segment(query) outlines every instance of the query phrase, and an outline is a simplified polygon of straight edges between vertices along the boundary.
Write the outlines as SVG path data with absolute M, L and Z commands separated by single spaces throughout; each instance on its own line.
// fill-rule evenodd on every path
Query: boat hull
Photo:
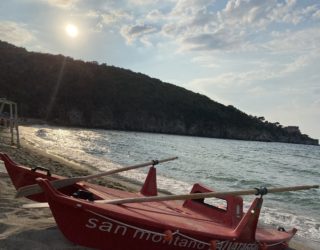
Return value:
M 287 243 L 295 233 L 293 232 L 278 232 L 275 238 L 271 237 L 263 242 L 260 240 L 242 240 L 237 238 L 237 227 L 235 230 L 231 229 L 223 236 L 218 237 L 215 232 L 202 231 L 202 232 L 196 230 L 198 224 L 190 224 L 187 228 L 167 215 L 158 213 L 153 219 L 139 216 L 135 217 L 130 214 L 134 207 L 124 205 L 98 204 L 93 202 L 89 202 L 65 196 L 53 189 L 49 182 L 45 180 L 40 180 L 40 185 L 45 191 L 50 208 L 55 219 L 60 229 L 67 239 L 77 244 L 84 246 L 98 249 L 113 250 L 122 250 L 126 249 L 141 250 L 165 250 L 198 249 L 212 250 L 219 249 L 248 249 L 257 250 L 259 249 L 278 250 L 287 248 Z M 150 208 L 146 207 L 139 210 L 140 214 L 145 213 Z M 181 218 L 180 220 L 188 221 L 188 218 Z M 255 204 L 259 207 L 259 198 Z M 263 234 L 262 230 L 259 234 Z
M 42 170 L 34 169 L 21 165 L 15 162 L 7 155 L 3 153 L 0 153 L 0 158 L 4 163 L 6 169 L 14 187 L 18 190 L 20 188 L 25 186 L 37 184 L 37 178 L 44 178 L 50 181 L 65 179 L 65 177 L 53 174 L 51 174 L 49 170 L 44 170 L 42 167 Z M 105 198 L 104 193 L 110 193 L 111 189 L 99 185 L 95 185 L 90 183 L 84 182 L 81 182 L 59 189 L 60 192 L 66 195 L 71 196 L 79 190 L 85 190 L 93 193 L 95 199 L 101 199 Z M 38 202 L 47 202 L 47 199 L 44 193 L 32 195 L 25 197 L 31 200 Z
M 240 207 L 242 212 L 242 200 L 237 197 L 224 197 L 228 202 L 229 211 L 224 212 L 218 208 L 210 207 L 192 200 L 181 202 L 172 201 L 151 203 L 146 205 L 142 204 L 123 205 L 99 204 L 82 199 L 71 197 L 77 190 L 84 189 L 94 194 L 94 200 L 123 198 L 150 195 L 154 195 L 156 189 L 154 169 L 150 169 L 145 186 L 146 191 L 136 194 L 82 182 L 57 190 L 52 187 L 49 181 L 65 178 L 57 175 L 51 175 L 43 171 L 33 171 L 29 168 L 17 164 L 4 154 L 0 154 L 13 184 L 17 189 L 24 186 L 39 183 L 43 189 L 44 193 L 26 197 L 39 202 L 48 202 L 53 215 L 59 228 L 66 238 L 76 244 L 97 249 L 122 250 L 130 249 L 147 250 L 209 249 L 213 250 L 218 249 L 260 249 L 277 250 L 286 249 L 289 241 L 295 234 L 295 230 L 288 232 L 257 228 L 257 223 L 262 203 L 262 198 L 255 199 L 248 211 L 256 211 L 253 213 L 239 214 L 235 208 Z M 205 192 L 210 190 L 196 184 L 191 192 Z M 153 192 L 149 192 L 150 186 Z

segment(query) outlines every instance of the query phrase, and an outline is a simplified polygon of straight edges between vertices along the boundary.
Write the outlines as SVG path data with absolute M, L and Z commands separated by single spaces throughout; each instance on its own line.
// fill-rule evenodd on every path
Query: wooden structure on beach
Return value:
M 5 98 L 0 98 L 0 127 L 4 128 L 9 129 L 10 133 L 11 143 L 12 145 L 16 144 L 19 148 L 20 144 L 19 133 L 18 116 L 17 103 L 10 101 Z

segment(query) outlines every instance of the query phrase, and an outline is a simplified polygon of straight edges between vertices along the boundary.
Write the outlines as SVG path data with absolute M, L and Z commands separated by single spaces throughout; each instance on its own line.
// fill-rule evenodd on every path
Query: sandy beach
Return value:
M 14 199 L 15 190 L 11 182 L 1 161 L 0 162 L 0 250 L 11 249 L 89 249 L 83 247 L 77 246 L 65 239 L 57 227 L 49 209 L 25 209 L 21 207 L 24 203 L 33 203 L 26 198 Z M 44 152 L 37 150 L 31 146 L 25 144 L 22 140 L 22 148 L 12 147 L 0 140 L 0 151 L 7 154 L 15 161 L 22 165 L 33 167 L 38 166 L 46 167 L 54 173 L 65 176 L 77 176 L 89 174 L 88 166 L 83 166 L 55 157 Z M 130 183 L 126 181 L 118 179 L 114 178 L 104 178 L 98 183 L 122 189 L 138 190 L 138 186 L 134 183 Z M 320 248 L 316 243 L 311 243 L 296 236 L 290 245 L 290 249 L 301 250 L 315 250 Z
M 1 172 L 0 179 L 0 249 L 86 249 L 74 245 L 70 242 L 66 240 L 57 228 L 54 220 L 49 209 L 25 209 L 21 207 L 23 204 L 32 202 L 24 198 L 20 199 L 14 199 L 15 191 L 8 176 L 4 174 L 5 170 L 1 162 L 0 167 Z M 60 169 L 60 172 L 68 172 L 68 168 L 58 163 L 39 155 L 31 153 L 30 151 L 23 149 L 18 149 L 0 145 L 0 151 L 6 153 L 16 161 L 27 166 L 32 166 L 43 165 L 52 169 Z
M 16 199 L 14 197 L 16 191 L 13 186 L 9 177 L 7 174 L 2 161 L 0 161 L 0 250 L 25 249 L 89 249 L 74 244 L 66 239 L 64 237 L 58 229 L 49 209 L 23 209 L 22 205 L 28 203 L 34 203 L 26 198 Z M 12 159 L 22 165 L 31 167 L 40 166 L 50 169 L 54 173 L 65 176 L 77 176 L 90 174 L 86 168 L 88 166 L 81 166 L 75 163 L 69 162 L 57 157 L 48 154 L 43 151 L 37 150 L 31 146 L 25 144 L 22 140 L 22 147 L 18 148 L 14 146 L 10 146 L 2 141 L 0 144 L 0 152 L 8 154 Z M 105 177 L 96 182 L 103 185 L 120 189 L 125 189 L 133 191 L 138 190 L 138 186 L 134 183 L 127 183 L 123 180 L 117 180 L 111 177 Z

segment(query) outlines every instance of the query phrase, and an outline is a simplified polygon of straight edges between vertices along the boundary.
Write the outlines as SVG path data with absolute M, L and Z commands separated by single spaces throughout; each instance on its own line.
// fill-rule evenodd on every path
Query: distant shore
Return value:
M 21 206 L 26 203 L 33 203 L 29 200 L 24 198 L 18 199 L 14 199 L 15 190 L 9 178 L 5 173 L 5 169 L 0 161 L 0 250 L 25 249 L 77 249 L 82 250 L 87 248 L 77 246 L 65 239 L 57 227 L 49 209 L 23 209 Z M 49 169 L 54 173 L 65 176 L 75 176 L 86 175 L 90 173 L 90 166 L 83 166 L 46 153 L 28 145 L 22 139 L 22 147 L 20 148 L 10 146 L 6 143 L 0 141 L 0 152 L 6 153 L 15 161 L 22 165 L 33 167 L 40 165 Z M 136 191 L 140 188 L 136 183 L 120 180 L 117 178 L 104 178 L 97 183 L 104 185 L 132 191 Z M 318 244 L 296 236 L 292 241 L 290 245 L 290 249 L 299 250 L 314 250 L 318 249 Z
M 274 140 L 263 133 L 260 134 L 259 138 L 249 138 L 235 137 L 213 136 L 209 136 L 193 134 L 177 133 L 161 132 L 151 131 L 153 132 L 146 130 L 133 129 L 128 130 L 119 128 L 120 129 L 113 128 L 110 130 L 123 131 L 132 131 L 144 133 L 155 133 L 175 135 L 192 136 L 197 137 L 212 138 L 217 139 L 234 140 L 247 141 L 260 142 L 281 143 L 298 144 L 305 145 L 320 146 L 319 141 L 319 139 L 313 139 L 311 137 L 309 141 L 304 143 L 302 142 L 283 140 Z M 41 119 L 25 118 L 21 118 L 20 123 L 21 126 L 25 126 L 40 125 L 49 126 L 68 127 L 72 127 L 72 128 L 76 127 L 89 129 L 93 129 L 96 127 L 88 126 L 80 126 L 68 124 L 59 124 L 45 121 Z M 105 128 L 102 127 L 98 129 L 102 129 L 107 130 L 109 129 Z M 302 136 L 307 136 L 308 138 L 307 134 Z

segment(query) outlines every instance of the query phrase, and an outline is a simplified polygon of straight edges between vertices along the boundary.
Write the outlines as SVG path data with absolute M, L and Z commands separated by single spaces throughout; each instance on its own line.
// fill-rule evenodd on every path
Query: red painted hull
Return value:
M 215 218 L 211 218 L 188 207 L 184 207 L 183 203 L 174 201 L 141 203 L 121 205 L 99 204 L 66 196 L 54 189 L 47 180 L 41 180 L 40 184 L 45 191 L 53 215 L 60 229 L 67 239 L 77 244 L 98 249 L 115 250 L 135 249 L 140 250 L 170 250 L 195 249 L 287 249 L 287 243 L 293 236 L 295 232 L 280 232 L 276 230 L 270 230 L 255 228 L 262 202 L 262 198 L 256 198 L 249 210 L 256 212 L 245 214 L 236 226 L 222 224 Z M 127 193 L 125 197 L 138 195 Z M 124 193 L 118 196 L 123 197 Z M 114 198 L 110 194 L 110 199 Z
M 260 249 L 277 250 L 286 249 L 289 241 L 294 235 L 296 231 L 282 232 L 272 229 L 256 228 L 262 204 L 262 198 L 255 199 L 248 211 L 254 211 L 254 213 L 242 213 L 242 198 L 233 196 L 220 197 L 227 202 L 227 209 L 210 206 L 198 201 L 189 200 L 184 202 L 176 201 L 136 203 L 122 205 L 100 204 L 72 197 L 73 193 L 79 189 L 84 189 L 93 193 L 95 200 L 127 198 L 132 197 L 157 195 L 155 168 L 152 167 L 139 194 L 104 187 L 83 182 L 56 191 L 45 179 L 39 182 L 46 193 L 30 196 L 30 199 L 41 202 L 48 201 L 50 208 L 58 226 L 67 239 L 77 244 L 91 248 L 115 250 L 161 250 L 202 249 Z M 4 162 L 12 182 L 16 188 L 37 183 L 36 179 L 40 177 L 48 180 L 53 180 L 65 178 L 57 175 L 48 176 L 45 172 L 32 171 L 11 161 L 6 155 L 0 154 L 1 158 Z M 211 190 L 199 184 L 195 184 L 191 192 L 207 192 Z
M 37 184 L 36 178 L 43 178 L 47 179 L 51 181 L 61 179 L 65 179 L 65 177 L 53 174 L 48 175 L 46 171 L 41 170 L 33 171 L 31 168 L 20 165 L 12 160 L 7 154 L 0 153 L 0 158 L 4 163 L 6 169 L 13 184 L 16 189 L 29 185 Z M 80 182 L 58 190 L 63 193 L 70 196 L 80 189 L 89 191 L 93 193 L 95 199 L 102 199 L 105 197 L 104 194 L 110 192 L 110 189 L 102 186 L 92 184 L 85 182 Z M 46 196 L 42 193 L 40 194 L 32 195 L 25 197 L 31 200 L 38 202 L 46 202 L 47 200 Z

